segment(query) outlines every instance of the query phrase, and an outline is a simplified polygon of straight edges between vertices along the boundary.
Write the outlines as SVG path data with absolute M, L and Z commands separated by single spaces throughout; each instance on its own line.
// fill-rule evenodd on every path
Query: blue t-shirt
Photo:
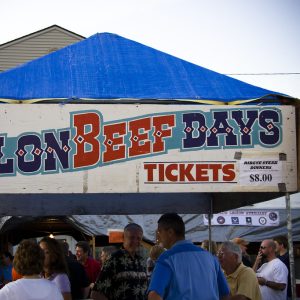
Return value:
M 4 277 L 2 278 L 6 281 L 12 281 L 12 267 L 14 266 L 10 265 L 7 265 L 9 266 L 2 266 L 0 269 L 0 277 Z
M 218 261 L 212 254 L 186 240 L 182 240 L 174 244 L 172 248 L 162 254 L 156 262 L 155 268 L 153 272 L 148 292 L 154 291 L 158 294 L 165 300 L 218 300 L 222 297 L 228 295 L 230 291 Z

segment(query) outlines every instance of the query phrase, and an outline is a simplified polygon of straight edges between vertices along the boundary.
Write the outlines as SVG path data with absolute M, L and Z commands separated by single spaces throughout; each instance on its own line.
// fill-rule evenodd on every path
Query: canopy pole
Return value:
M 208 218 L 208 228 L 209 242 L 208 247 L 209 245 L 209 252 L 212 252 L 212 237 L 211 239 L 212 235 L 211 226 L 211 221 L 213 214 L 213 199 L 211 195 L 210 200 L 210 208 Z
M 93 234 L 92 239 L 92 255 L 94 259 L 96 259 L 96 255 L 95 242 L 95 237 Z
M 292 296 L 292 300 L 296 300 L 296 290 L 295 271 L 294 257 L 293 246 L 292 227 L 291 207 L 290 202 L 290 197 L 289 192 L 286 192 L 285 198 L 286 202 L 287 219 L 287 223 L 288 243 L 289 254 L 290 272 L 290 279 Z

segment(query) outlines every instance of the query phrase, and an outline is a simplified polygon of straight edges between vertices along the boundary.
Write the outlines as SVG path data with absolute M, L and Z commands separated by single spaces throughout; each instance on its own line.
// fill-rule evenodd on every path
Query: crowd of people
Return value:
M 157 239 L 158 243 L 151 248 L 147 261 L 140 251 L 143 235 L 143 230 L 141 226 L 135 223 L 128 224 L 124 229 L 123 245 L 120 249 L 113 246 L 103 247 L 99 261 L 90 256 L 90 244 L 86 241 L 80 241 L 76 244 L 75 255 L 69 250 L 69 245 L 49 237 L 44 237 L 38 242 L 34 240 L 23 240 L 19 245 L 14 257 L 8 252 L 4 252 L 1 257 L 0 280 L 3 286 L 0 290 L 0 299 L 29 300 L 76 300 L 83 299 L 106 300 L 202 300 L 250 300 L 285 300 L 291 297 L 291 288 L 289 282 L 289 258 L 287 250 L 287 239 L 283 236 L 262 241 L 256 259 L 252 262 L 247 252 L 248 242 L 241 238 L 237 238 L 224 242 L 220 245 L 212 241 L 204 240 L 200 247 L 185 239 L 185 225 L 179 214 L 169 213 L 161 216 L 158 221 L 157 232 Z

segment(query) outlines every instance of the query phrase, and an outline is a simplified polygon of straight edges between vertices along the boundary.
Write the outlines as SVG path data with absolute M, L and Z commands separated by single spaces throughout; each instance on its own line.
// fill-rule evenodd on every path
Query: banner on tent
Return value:
M 284 185 L 288 191 L 296 191 L 296 159 L 295 112 L 293 106 L 225 106 L 181 105 L 87 105 L 44 105 L 4 105 L 0 106 L 0 161 L 1 193 L 58 193 L 181 192 L 224 192 L 255 191 L 278 191 L 280 185 Z
M 278 211 L 248 210 L 236 210 L 234 211 L 230 211 L 217 214 L 213 214 L 211 218 L 211 225 L 228 225 L 251 226 L 279 226 L 280 220 Z M 208 225 L 208 215 L 204 215 L 204 225 Z

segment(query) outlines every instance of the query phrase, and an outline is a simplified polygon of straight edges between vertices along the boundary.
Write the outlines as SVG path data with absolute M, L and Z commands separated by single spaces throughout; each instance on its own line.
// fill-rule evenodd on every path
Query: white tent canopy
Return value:
M 269 211 L 271 210 L 278 211 L 280 220 L 279 226 L 250 226 L 222 225 L 212 226 L 212 239 L 219 242 L 231 239 L 235 237 L 244 237 L 250 241 L 257 241 L 283 234 L 287 234 L 286 209 L 285 197 L 281 197 L 276 199 L 255 204 L 251 206 L 242 207 L 236 210 L 250 210 Z M 109 229 L 118 229 L 122 230 L 129 222 L 134 222 L 140 224 L 144 230 L 144 237 L 151 241 L 155 242 L 155 231 L 157 227 L 157 221 L 161 215 L 155 214 L 147 214 L 143 215 L 74 215 L 67 217 L 70 223 L 86 234 L 92 236 L 107 235 Z M 186 237 L 194 242 L 200 242 L 205 239 L 208 239 L 208 226 L 204 224 L 204 214 L 181 214 L 186 225 Z M 291 194 L 292 227 L 293 237 L 293 241 L 300 241 L 300 193 Z M 5 224 L 11 217 L 2 217 L 0 220 L 0 234 Z M 27 217 L 18 217 L 21 219 Z
M 280 221 L 279 226 L 268 226 L 264 227 L 250 226 L 235 226 L 231 225 L 217 226 L 212 226 L 212 240 L 221 241 L 229 240 L 235 237 L 245 237 L 250 241 L 257 241 L 283 234 L 287 234 L 286 219 L 286 208 L 285 197 L 281 197 L 276 199 L 240 208 L 237 210 L 267 210 L 265 211 L 275 210 L 279 212 Z M 144 234 L 147 239 L 155 242 L 155 232 L 159 215 L 151 215 L 117 215 L 77 216 L 71 216 L 70 219 L 85 231 L 94 235 L 107 234 L 108 229 L 121 229 L 129 222 L 134 222 L 140 224 L 144 229 Z M 203 214 L 183 214 L 182 216 L 186 225 L 187 238 L 195 242 L 199 242 L 208 238 L 208 226 L 204 225 Z M 293 228 L 293 241 L 300 241 L 300 193 L 291 195 L 291 204 Z

